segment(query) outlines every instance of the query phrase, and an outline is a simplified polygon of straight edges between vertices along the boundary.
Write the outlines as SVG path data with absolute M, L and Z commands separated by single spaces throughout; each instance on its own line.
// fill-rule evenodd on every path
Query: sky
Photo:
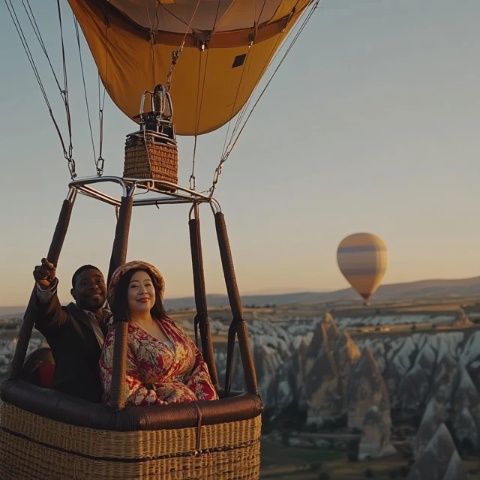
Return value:
M 381 236 L 388 247 L 389 261 L 384 284 L 436 278 L 465 278 L 479 275 L 480 258 L 479 185 L 480 61 L 480 1 L 470 0 L 323 0 L 261 101 L 224 168 L 216 194 L 226 218 L 240 292 L 245 294 L 335 290 L 349 286 L 337 268 L 336 251 L 339 241 L 352 232 L 369 232 Z M 62 202 L 68 190 L 69 173 L 41 95 L 3 2 L 0 17 L 0 125 L 3 169 L 0 178 L 0 259 L 1 265 L 0 306 L 26 304 L 33 284 L 32 269 L 47 252 Z M 186 205 L 135 209 L 132 221 L 128 259 L 143 259 L 156 264 L 166 277 L 166 297 L 192 296 L 193 292 Z M 58 268 L 61 301 L 68 302 L 71 275 L 77 266 L 90 262 L 107 271 L 115 225 L 114 209 L 81 196 L 77 201 Z M 74 150 L 79 176 L 95 175 L 77 59 L 74 48 L 68 58 L 73 73 L 70 90 L 74 123 Z M 122 175 L 124 137 L 136 127 L 107 100 L 105 112 L 105 175 Z M 225 293 L 219 254 L 210 209 L 201 209 L 207 293 Z M 225 130 L 200 137 L 195 161 L 198 189 L 209 188 L 223 145 Z M 55 57 L 59 57 L 54 0 L 30 1 Z M 180 137 L 180 183 L 187 186 L 192 162 L 192 141 Z M 88 86 L 95 107 L 96 74 L 84 49 Z M 49 98 L 59 97 L 49 79 Z M 63 121 L 61 108 L 55 114 Z

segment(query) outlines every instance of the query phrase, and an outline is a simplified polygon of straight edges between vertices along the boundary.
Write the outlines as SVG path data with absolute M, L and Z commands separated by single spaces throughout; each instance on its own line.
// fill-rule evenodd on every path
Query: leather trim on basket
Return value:
M 194 403 L 187 403 L 174 405 L 137 407 L 130 406 L 119 412 L 114 412 L 105 405 L 94 403 L 50 389 L 45 389 L 21 380 L 7 380 L 0 385 L 0 392 L 2 400 L 30 412 L 55 420 L 74 425 L 107 430 L 124 431 L 168 429 L 192 427 L 197 426 L 198 418 L 198 410 Z M 196 403 L 201 412 L 202 418 L 202 425 L 212 425 L 232 421 L 254 418 L 262 412 L 262 402 L 258 396 L 248 393 L 238 395 L 214 401 L 201 401 Z

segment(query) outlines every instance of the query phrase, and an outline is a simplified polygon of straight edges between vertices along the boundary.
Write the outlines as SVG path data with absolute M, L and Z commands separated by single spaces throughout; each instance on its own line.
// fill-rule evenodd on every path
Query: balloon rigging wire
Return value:
M 104 116 L 105 94 L 106 90 L 103 86 L 103 95 L 101 89 L 101 82 L 100 75 L 99 72 L 97 76 L 98 88 L 98 99 L 99 127 L 99 154 L 96 163 L 95 161 L 98 176 L 102 176 L 104 167 L 103 148 L 104 124 Z
M 72 130 L 72 126 L 70 108 L 69 103 L 68 80 L 66 64 L 65 49 L 63 34 L 63 26 L 60 3 L 60 0 L 57 0 L 57 7 L 60 31 L 61 46 L 62 56 L 62 61 L 64 81 L 64 86 L 63 95 L 66 114 L 67 124 L 69 136 L 69 144 L 68 157 L 66 158 L 68 162 L 68 167 L 70 171 L 71 177 L 73 180 L 76 176 L 75 167 L 75 163 L 73 159 Z
M 188 24 L 187 24 L 182 20 L 178 18 L 163 5 L 157 4 L 161 6 L 169 13 L 175 18 L 185 24 L 186 26 L 185 32 L 181 43 L 177 49 L 172 52 L 172 58 L 170 68 L 167 74 L 166 78 L 166 82 L 167 92 L 170 88 L 170 87 L 175 67 L 182 52 L 189 32 L 200 3 L 201 0 L 197 0 L 197 3 Z
M 158 29 L 159 24 L 158 11 L 159 7 L 159 3 L 157 2 L 155 10 L 155 22 L 153 22 L 150 16 L 150 10 L 147 5 L 146 10 L 150 27 L 150 45 L 152 57 L 151 65 L 152 67 L 152 80 L 153 88 L 155 88 L 157 82 L 156 81 L 155 69 L 156 65 L 155 56 L 155 33 Z
M 74 162 L 72 158 L 73 149 L 72 142 L 71 117 L 68 96 L 68 86 L 66 65 L 63 34 L 63 28 L 60 5 L 58 0 L 57 3 L 62 51 L 62 60 L 64 80 L 64 85 L 63 90 L 60 84 L 52 64 L 43 40 L 40 30 L 36 21 L 35 16 L 30 4 L 29 0 L 22 0 L 22 4 L 33 31 L 44 54 L 49 65 L 63 101 L 65 107 L 69 137 L 69 149 L 68 154 L 63 153 L 65 157 L 69 162 L 69 168 L 73 167 L 73 175 L 74 173 Z M 63 152 L 66 152 L 65 147 Z M 74 178 L 75 174 L 71 177 Z
M 173 12 L 168 9 L 165 5 L 160 2 L 157 2 L 157 4 L 171 16 L 176 20 L 189 28 L 189 24 L 183 19 L 177 15 Z M 197 6 L 198 8 L 198 3 Z
M 200 89 L 201 62 L 205 49 L 205 44 L 202 44 L 200 51 L 197 81 L 197 91 L 196 114 L 195 116 L 196 120 L 195 126 L 194 145 L 192 157 L 192 170 L 189 181 L 190 189 L 195 190 L 196 183 L 195 172 L 195 167 L 196 155 L 198 140 L 198 132 L 203 105 L 205 86 L 209 57 L 209 49 L 207 48 L 202 85 Z M 220 0 L 218 0 L 217 7 L 213 24 L 211 31 L 213 33 L 217 25 L 220 8 Z
M 235 135 L 250 105 L 252 100 L 252 96 L 250 96 L 245 104 L 241 109 L 237 117 L 231 136 L 230 141 Z M 262 7 L 257 19 L 255 11 L 255 16 L 256 20 L 254 21 L 255 35 L 254 39 L 252 41 L 251 46 L 253 46 L 258 30 L 258 26 L 266 4 L 266 0 L 264 0 Z M 271 52 L 272 57 L 281 39 L 277 37 L 277 40 L 272 47 Z M 224 155 L 227 149 L 226 144 L 227 144 L 228 130 L 227 132 L 222 152 L 222 156 Z M 262 76 L 268 67 L 268 63 L 263 69 L 261 75 Z M 242 82 L 245 69 L 243 69 L 241 78 L 240 83 Z M 239 85 L 237 91 L 237 97 L 240 89 L 240 84 Z M 236 104 L 237 98 L 236 96 L 234 105 Z M 233 117 L 233 107 L 231 117 Z M 230 121 L 229 123 L 229 129 L 230 127 Z M 247 60 L 248 62 L 248 55 Z
M 281 66 L 293 47 L 318 5 L 320 0 L 314 1 L 307 14 L 299 28 L 297 30 L 293 38 L 280 59 L 278 64 L 260 93 L 244 121 L 243 120 L 250 102 L 250 99 L 239 115 L 243 122 L 242 125 L 235 137 L 235 132 L 238 128 L 240 124 L 238 120 L 227 148 L 223 153 L 214 174 L 212 185 L 209 190 L 209 195 L 212 196 L 216 187 L 220 175 L 221 175 L 223 166 L 235 146 L 247 123 L 251 117 L 256 107 L 266 91 Z M 287 38 L 291 35 L 289 34 Z
M 229 145 L 240 127 L 245 116 L 249 108 L 253 98 L 252 94 L 247 101 L 241 109 L 236 119 L 235 125 L 230 138 Z M 255 27 L 255 37 L 258 31 L 258 26 L 260 22 L 261 16 L 263 13 L 266 2 L 265 0 L 263 4 L 257 19 Z M 281 40 L 280 36 L 271 48 L 271 57 L 273 57 L 276 50 Z M 263 68 L 260 76 L 261 78 L 267 69 L 270 62 L 268 62 Z M 226 145 L 227 139 L 226 137 L 222 153 L 222 157 L 226 152 L 227 149 Z M 227 158 L 229 154 L 228 152 Z
M 230 114 L 230 119 L 228 123 L 227 130 L 225 135 L 221 158 L 222 158 L 226 150 L 227 145 L 227 141 L 230 133 L 230 129 L 235 108 L 243 79 L 245 73 L 249 58 L 249 54 L 254 43 L 258 29 L 258 24 L 266 3 L 266 0 L 265 0 L 258 16 L 255 10 L 254 15 L 253 25 L 255 33 L 253 38 L 248 48 L 246 55 L 245 61 L 242 69 L 242 73 L 238 84 L 235 97 Z M 232 134 L 233 135 L 236 130 L 239 119 L 241 117 L 244 110 L 245 106 L 240 110 L 240 113 L 236 121 Z M 247 107 L 250 102 L 251 98 L 250 96 L 246 103 Z M 276 43 L 273 48 L 274 50 L 276 47 Z M 257 6 L 254 4 L 254 8 Z
M 56 119 L 46 91 L 32 53 L 27 39 L 16 11 L 11 0 L 4 0 L 4 2 L 16 31 L 36 80 L 45 102 L 50 116 L 53 123 L 62 147 L 64 157 L 69 161 L 69 168 L 72 180 L 76 176 L 75 171 L 75 163 L 67 151 L 61 130 Z M 63 98 L 61 87 L 57 81 L 61 93 Z
M 99 155 L 96 162 L 97 175 L 102 176 L 104 168 L 103 148 L 104 130 L 104 114 L 106 91 L 104 84 L 102 94 L 102 83 L 99 70 L 97 68 L 98 96 L 98 104 L 99 126 Z M 104 41 L 105 51 L 105 63 L 104 68 L 105 82 L 107 82 L 108 76 L 108 69 L 110 52 L 107 48 L 107 44 L 109 43 L 109 38 L 108 36 L 109 28 L 107 23 L 105 23 Z
M 194 139 L 194 143 L 192 155 L 192 170 L 189 179 L 189 183 L 190 189 L 195 190 L 196 183 L 195 172 L 195 166 L 196 154 L 198 138 L 198 122 L 196 122 L 195 128 Z M 197 96 L 195 117 L 197 120 L 198 116 L 198 111 L 200 82 L 201 64 L 203 50 L 199 54 L 198 68 L 197 79 Z
M 91 119 L 86 85 L 84 68 L 80 42 L 80 36 L 79 32 L 78 23 L 74 16 L 73 18 L 74 24 L 79 55 L 79 59 L 81 71 L 84 94 L 88 123 L 89 127 L 90 137 L 92 147 L 94 164 L 97 166 L 96 157 L 96 153 L 95 144 L 93 136 L 92 124 Z
M 36 21 L 35 16 L 31 7 L 29 0 L 22 0 L 23 7 L 30 22 L 32 29 L 33 30 L 41 48 L 47 60 L 56 83 L 60 93 L 62 93 L 62 89 L 59 82 L 58 78 L 49 56 L 41 34 L 40 30 Z M 29 6 L 27 10 L 26 4 Z
M 265 93 L 271 82 L 299 37 L 318 4 L 319 0 L 317 0 L 302 23 L 302 24 L 298 29 L 294 37 L 288 46 L 275 69 L 256 100 L 246 119 L 242 125 L 240 131 L 238 130 L 242 121 L 245 116 L 251 101 L 252 97 L 248 101 L 245 108 L 240 114 L 236 125 L 232 135 L 228 149 L 227 156 L 230 154 L 245 126 L 262 97 Z M 236 133 L 237 135 L 234 141 L 233 139 Z M 269 67 L 265 67 L 266 70 Z

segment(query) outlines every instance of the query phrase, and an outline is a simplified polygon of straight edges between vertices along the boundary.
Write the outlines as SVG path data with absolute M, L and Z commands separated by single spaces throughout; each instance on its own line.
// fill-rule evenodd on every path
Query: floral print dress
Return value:
M 214 400 L 219 398 L 211 381 L 207 366 L 194 342 L 168 317 L 160 321 L 162 329 L 169 341 L 165 342 L 154 337 L 134 323 L 128 323 L 128 345 L 126 383 L 127 393 L 127 404 L 140 406 L 189 402 L 200 400 Z M 100 361 L 100 370 L 105 402 L 109 403 L 112 377 L 114 332 L 112 327 L 106 337 Z

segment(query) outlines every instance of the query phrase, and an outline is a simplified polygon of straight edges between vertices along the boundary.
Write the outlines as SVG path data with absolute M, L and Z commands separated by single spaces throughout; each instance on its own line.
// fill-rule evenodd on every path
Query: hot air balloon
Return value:
M 366 304 L 379 286 L 384 276 L 387 265 L 387 249 L 385 244 L 381 238 L 376 235 L 368 233 L 355 233 L 344 238 L 340 243 L 337 250 L 337 260 L 339 268 L 341 272 L 353 288 L 364 298 Z
M 100 105 L 100 151 L 96 164 L 96 176 L 77 178 L 71 137 L 72 127 L 63 37 L 61 36 L 64 84 L 56 79 L 66 112 L 69 141 L 65 140 L 53 113 L 13 1 L 7 0 L 6 4 L 48 106 L 72 178 L 67 196 L 63 203 L 47 257 L 51 263 L 57 264 L 77 197 L 87 197 L 112 206 L 118 214 L 108 276 L 126 260 L 130 222 L 134 206 L 177 204 L 191 205 L 188 219 L 196 306 L 195 327 L 210 374 L 221 398 L 217 401 L 175 405 L 125 408 L 126 322 L 114 324 L 116 347 L 112 393 L 113 409 L 31 384 L 23 380 L 21 373 L 34 321 L 31 307 L 36 298 L 34 289 L 23 320 L 9 378 L 1 385 L 0 442 L 0 472 L 2 480 L 24 478 L 36 479 L 199 478 L 258 479 L 260 463 L 259 453 L 262 409 L 246 323 L 244 319 L 223 212 L 213 194 L 224 163 L 243 128 L 234 129 L 236 136 L 222 155 L 209 191 L 196 191 L 193 170 L 188 188 L 178 184 L 176 134 L 197 136 L 219 128 L 244 108 L 279 47 L 298 21 L 301 30 L 317 5 L 319 0 L 74 0 L 68 2 L 89 46 L 105 89 L 121 111 L 140 125 L 139 130 L 126 136 L 124 176 L 103 176 L 104 164 L 101 150 L 103 111 Z M 205 204 L 214 214 L 221 260 L 232 313 L 232 321 L 229 329 L 224 387 L 220 388 L 209 323 L 202 255 L 199 210 Z M 231 391 L 234 346 L 238 342 L 246 388 L 241 392 Z M 47 53 L 31 7 L 22 2 L 31 25 L 43 51 Z M 62 28 L 61 2 L 57 2 L 57 15 Z M 112 193 L 114 187 L 120 189 L 117 195 Z
M 138 114 L 139 99 L 145 90 L 150 90 L 158 84 L 171 83 L 171 93 L 175 112 L 174 119 L 177 133 L 181 135 L 202 134 L 218 128 L 235 115 L 246 102 L 265 71 L 275 52 L 303 12 L 312 2 L 308 0 L 225 0 L 218 1 L 128 0 L 69 0 L 70 5 L 83 30 L 103 81 L 112 99 L 127 116 L 134 119 Z

